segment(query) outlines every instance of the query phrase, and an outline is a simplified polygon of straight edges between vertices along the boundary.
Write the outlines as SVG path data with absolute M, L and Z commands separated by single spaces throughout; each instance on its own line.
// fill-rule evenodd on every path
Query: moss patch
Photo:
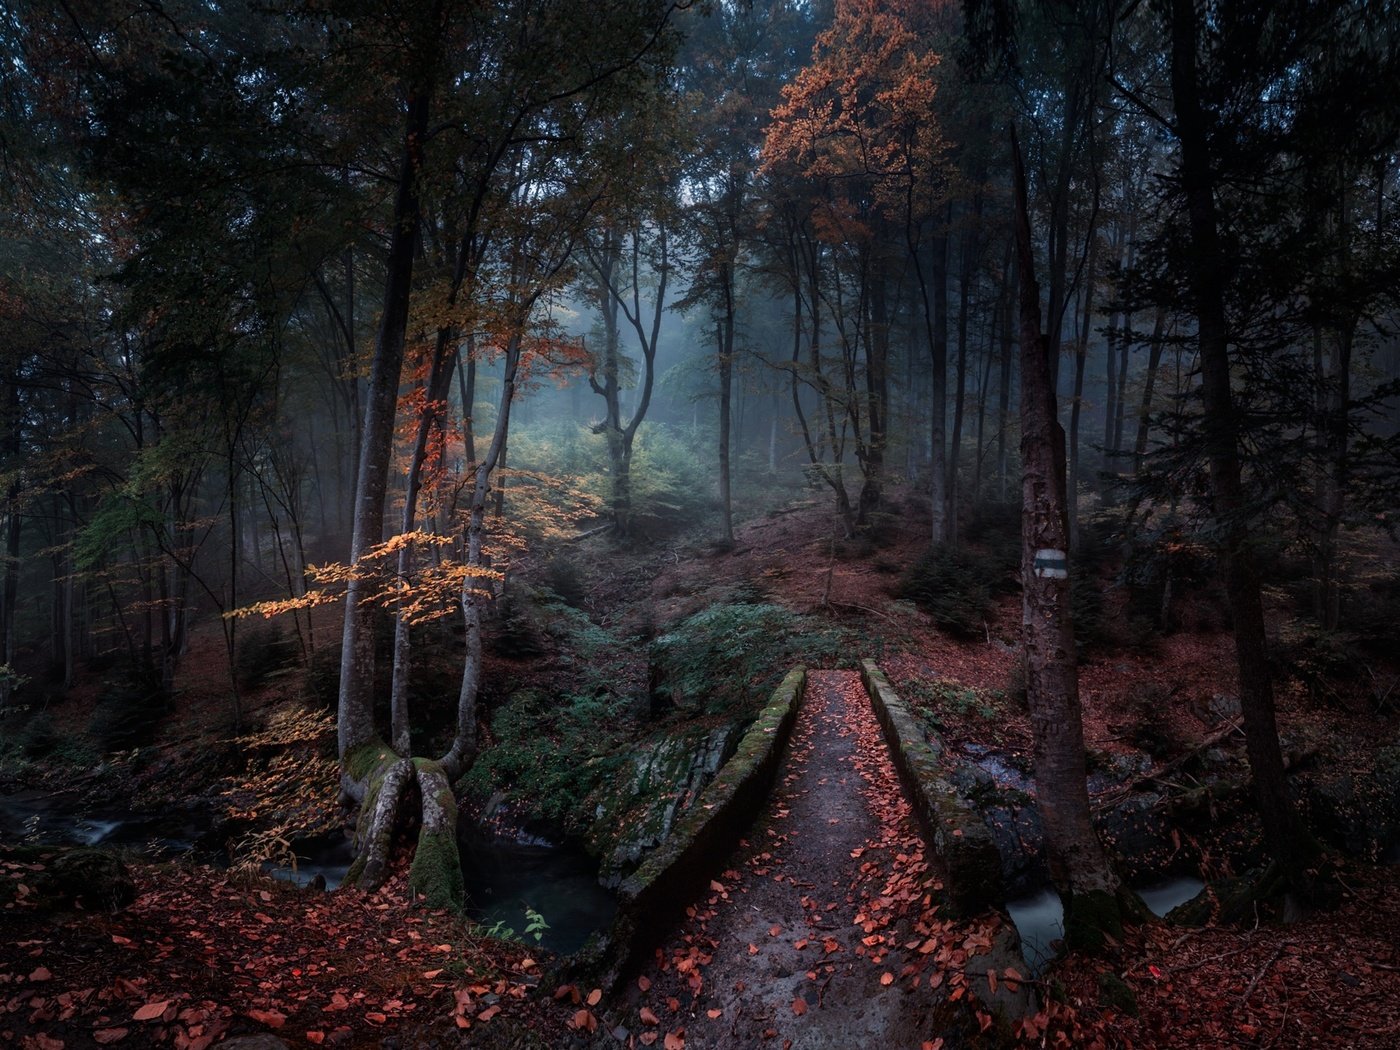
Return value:
M 461 863 L 455 836 L 446 832 L 430 832 L 425 830 L 420 833 L 409 873 L 409 886 L 429 907 L 462 910 L 466 897 Z M 454 803 L 450 812 L 455 816 L 456 808 Z
M 1123 936 L 1122 915 L 1118 899 L 1115 895 L 1101 890 L 1077 893 L 1071 895 L 1065 918 L 1066 941 L 1072 947 L 1097 953 L 1104 949 L 1109 938 L 1120 942 Z

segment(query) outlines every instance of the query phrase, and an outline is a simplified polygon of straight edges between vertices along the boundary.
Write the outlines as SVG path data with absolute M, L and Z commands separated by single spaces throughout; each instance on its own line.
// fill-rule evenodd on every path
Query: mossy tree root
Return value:
M 369 777 L 357 830 L 357 857 L 346 875 L 345 883 L 371 892 L 379 888 L 388 877 L 389 857 L 401 799 L 414 767 L 408 759 L 395 758 L 376 769 Z
M 466 898 L 462 868 L 456 840 L 457 807 L 450 782 L 441 764 L 425 759 L 420 758 L 412 760 L 421 797 L 422 822 L 409 875 L 410 888 L 431 907 L 458 910 L 464 907 Z

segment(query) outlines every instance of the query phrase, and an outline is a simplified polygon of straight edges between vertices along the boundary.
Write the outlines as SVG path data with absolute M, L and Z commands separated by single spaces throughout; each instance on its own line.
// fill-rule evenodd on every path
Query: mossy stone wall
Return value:
M 862 677 L 894 762 L 929 846 L 940 859 L 946 871 L 946 890 L 958 913 L 970 916 L 991 907 L 1001 908 L 1005 902 L 1000 859 L 994 840 L 977 811 L 961 798 L 944 775 L 940 758 L 945 749 L 940 739 L 926 737 L 924 727 L 873 661 L 863 660 Z
M 612 986 L 652 949 L 684 908 L 704 890 L 717 867 L 723 863 L 758 813 L 774 781 L 802 699 L 807 672 L 799 666 L 784 678 L 769 702 L 745 734 L 734 753 L 667 838 L 619 888 L 619 908 L 613 924 L 602 942 L 578 955 L 571 970 L 589 973 L 598 983 Z

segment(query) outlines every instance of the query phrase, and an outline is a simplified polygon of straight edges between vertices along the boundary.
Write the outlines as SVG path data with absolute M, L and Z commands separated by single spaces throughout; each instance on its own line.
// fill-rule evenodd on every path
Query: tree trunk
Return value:
M 351 797 L 363 800 L 367 788 L 363 778 L 371 771 L 353 758 L 357 751 L 376 748 L 377 736 L 373 716 L 375 657 L 374 623 L 377 609 L 366 600 L 373 587 L 364 558 L 383 538 L 384 505 L 394 434 L 394 419 L 403 357 L 420 208 L 417 183 L 429 110 L 429 93 L 423 89 L 410 94 L 386 269 L 384 298 L 368 392 L 356 486 L 350 559 L 353 571 L 347 589 L 343 631 L 337 723 L 338 748 L 342 769 L 342 787 Z
M 1020 277 L 1021 444 L 1023 481 L 1023 641 L 1028 701 L 1034 737 L 1033 758 L 1037 800 L 1041 808 L 1052 877 L 1066 899 L 1066 932 L 1071 943 L 1093 949 L 1103 946 L 1106 936 L 1122 937 L 1118 897 L 1120 886 L 1094 831 L 1089 803 L 1070 598 L 1063 431 L 1057 418 L 1047 341 L 1040 328 L 1039 291 L 1034 271 L 1023 167 L 1014 129 L 1012 135 L 1017 242 Z
M 1076 334 L 1074 380 L 1070 416 L 1068 488 L 1067 494 L 1069 517 L 1069 550 L 1077 550 L 1079 527 L 1078 498 L 1080 474 L 1080 447 L 1079 438 L 1085 368 L 1091 329 L 1095 272 L 1095 240 L 1091 231 L 1085 274 L 1085 283 L 1082 289 L 1083 304 L 1082 321 Z
M 730 442 L 734 317 L 731 277 L 727 269 L 721 276 L 724 292 L 723 315 L 717 321 L 717 339 L 719 386 L 719 483 L 722 519 L 722 543 L 731 548 L 734 543 L 732 512 Z
M 425 386 L 425 397 L 407 470 L 401 533 L 406 535 L 416 530 L 417 508 L 430 434 L 438 418 L 438 407 L 448 395 L 456 354 L 452 331 L 443 328 L 437 334 L 433 356 Z M 399 754 L 410 754 L 411 740 L 408 698 L 412 654 L 410 625 L 403 615 L 404 598 L 395 609 L 392 680 L 391 685 L 391 744 Z M 414 543 L 406 540 L 399 550 L 396 569 L 399 585 L 408 588 L 414 569 Z M 449 297 L 449 307 L 455 298 L 455 289 Z
M 1156 375 L 1160 364 L 1164 339 L 1164 329 L 1167 312 L 1166 306 L 1159 306 L 1156 313 L 1149 351 L 1149 359 L 1144 379 L 1144 386 L 1138 414 L 1138 426 L 1134 450 L 1134 473 L 1141 473 L 1147 450 L 1152 405 Z
M 1266 843 L 1288 885 L 1296 888 L 1302 880 L 1304 853 L 1286 788 L 1268 660 L 1260 579 L 1251 550 L 1247 498 L 1241 478 L 1240 436 L 1231 387 L 1225 295 L 1229 278 L 1224 264 L 1215 199 L 1215 179 L 1209 151 L 1212 134 L 1209 115 L 1202 104 L 1197 77 L 1197 20 L 1193 0 L 1172 0 L 1170 7 L 1171 77 L 1181 155 L 1180 176 L 1188 214 L 1189 288 L 1197 314 L 1204 432 L 1215 514 L 1224 529 L 1220 552 L 1234 628 L 1243 728 Z
M 931 273 L 933 299 L 931 345 L 932 391 L 931 432 L 931 500 L 933 520 L 932 541 L 935 545 L 954 542 L 954 524 L 949 520 L 947 422 L 947 391 L 948 307 L 947 273 L 948 239 L 945 218 L 933 242 Z

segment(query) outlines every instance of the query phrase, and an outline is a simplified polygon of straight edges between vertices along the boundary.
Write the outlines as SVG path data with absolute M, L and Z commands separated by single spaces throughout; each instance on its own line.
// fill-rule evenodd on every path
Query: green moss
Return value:
M 1067 944 L 1073 947 L 1097 953 L 1104 949 L 1109 938 L 1120 942 L 1123 936 L 1122 915 L 1118 899 L 1115 895 L 1099 890 L 1086 893 L 1078 893 L 1071 896 L 1065 922 Z
M 424 830 L 419 836 L 409 875 L 409 885 L 415 894 L 425 900 L 429 907 L 461 910 L 465 903 L 465 890 L 459 852 L 454 836 L 447 832 L 431 832 Z M 456 808 L 454 804 L 449 812 L 455 816 Z
M 381 767 L 387 768 L 395 754 L 383 740 L 376 738 L 346 753 L 341 766 L 355 782 L 364 782 Z
M 1125 1014 L 1136 1017 L 1139 1012 L 1138 1000 L 1132 988 L 1118 976 L 1110 972 L 1104 972 L 1099 975 L 1098 984 L 1103 1004 Z

